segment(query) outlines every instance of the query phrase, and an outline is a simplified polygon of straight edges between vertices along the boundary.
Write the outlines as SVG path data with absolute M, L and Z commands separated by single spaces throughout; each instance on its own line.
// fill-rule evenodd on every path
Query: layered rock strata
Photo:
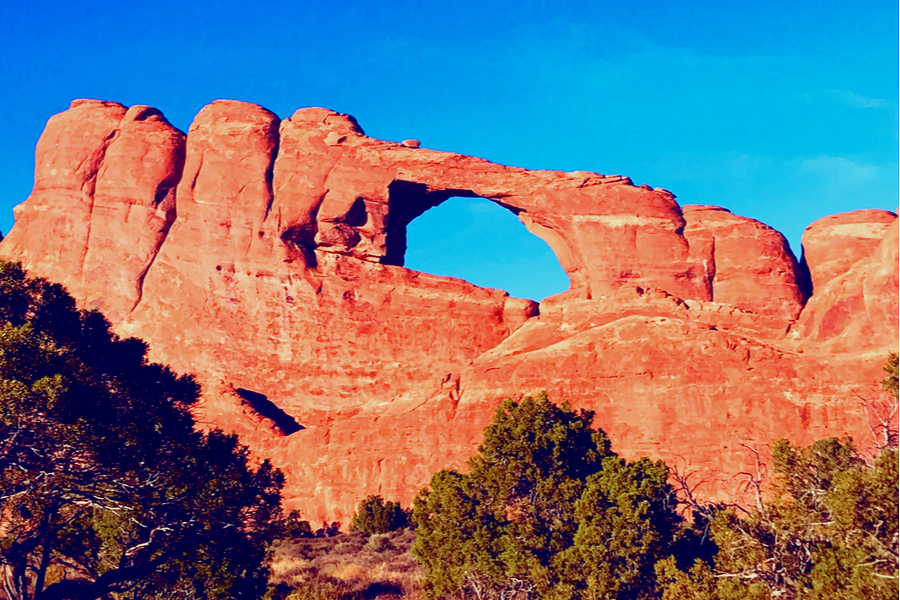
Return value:
M 814 222 L 804 237 L 804 258 L 799 264 L 781 234 L 762 224 L 716 207 L 680 207 L 668 190 L 633 185 L 627 177 L 518 169 L 467 156 L 368 138 L 352 117 L 320 108 L 301 109 L 284 121 L 259 105 L 219 100 L 199 112 L 186 137 L 153 108 L 82 99 L 51 119 L 37 146 L 34 192 L 16 211 L 16 224 L 0 247 L 0 257 L 22 261 L 31 273 L 63 282 L 83 306 L 102 309 L 121 335 L 137 335 L 151 342 L 153 358 L 197 375 L 204 388 L 200 420 L 238 431 L 259 456 L 270 457 L 288 475 L 287 502 L 313 520 L 346 519 L 359 499 L 373 492 L 407 503 L 436 468 L 463 466 L 500 399 L 542 390 L 594 411 L 619 452 L 690 463 L 711 479 L 741 470 L 747 454 L 743 444 L 788 436 L 802 444 L 825 435 L 853 434 L 863 444 L 868 431 L 857 396 L 876 393 L 883 356 L 897 347 L 897 220 L 888 211 L 859 211 Z M 538 304 L 459 280 L 405 270 L 406 226 L 425 211 L 454 196 L 486 198 L 508 209 L 552 248 L 571 281 L 570 290 Z

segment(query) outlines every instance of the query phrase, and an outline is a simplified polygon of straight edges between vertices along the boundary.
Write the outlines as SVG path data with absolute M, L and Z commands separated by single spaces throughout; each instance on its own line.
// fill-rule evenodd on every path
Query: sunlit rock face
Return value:
M 357 501 L 372 492 L 407 503 L 436 469 L 463 466 L 501 399 L 546 389 L 553 398 L 596 411 L 596 424 L 608 432 L 616 450 L 629 457 L 647 455 L 689 465 L 711 479 L 742 470 L 748 455 L 741 444 L 788 436 L 799 444 L 827 435 L 851 434 L 864 446 L 868 431 L 857 396 L 876 394 L 884 356 L 897 348 L 897 219 L 888 211 L 859 211 L 816 221 L 804 237 L 804 258 L 799 264 L 779 232 L 718 207 L 680 207 L 669 191 L 635 186 L 625 176 L 518 169 L 467 156 L 368 138 L 352 117 L 321 108 L 302 109 L 286 120 L 257 105 L 219 100 L 200 111 L 186 136 L 150 107 L 81 100 L 50 120 L 37 146 L 34 192 L 16 211 L 17 223 L 0 246 L 0 257 L 22 261 L 31 273 L 64 282 L 82 306 L 101 309 L 121 333 L 149 340 L 153 358 L 195 375 L 204 386 L 199 420 L 238 432 L 258 456 L 271 458 L 287 475 L 286 502 L 310 519 L 347 520 Z M 539 304 L 457 280 L 404 269 L 407 225 L 429 208 L 455 196 L 486 198 L 508 209 L 552 248 L 571 281 L 570 289 Z M 710 483 L 709 493 L 726 493 Z
M 860 210 L 819 219 L 807 228 L 803 236 L 804 265 L 809 271 L 813 294 L 798 323 L 799 332 L 808 340 L 806 346 L 827 348 L 841 352 L 853 352 L 868 348 L 882 348 L 897 344 L 898 316 L 898 225 L 895 213 L 881 210 Z

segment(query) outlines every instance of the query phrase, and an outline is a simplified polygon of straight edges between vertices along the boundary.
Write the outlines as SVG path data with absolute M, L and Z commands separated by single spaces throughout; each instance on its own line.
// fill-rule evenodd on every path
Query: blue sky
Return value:
M 0 229 L 6 233 L 12 225 L 11 207 L 27 198 L 33 180 L 33 147 L 47 119 L 79 96 L 158 106 L 175 125 L 185 130 L 200 107 L 219 97 L 258 102 L 285 118 L 302 106 L 323 106 L 355 115 L 369 135 L 390 140 L 417 138 L 428 148 L 466 153 L 514 166 L 627 174 L 636 182 L 672 189 L 682 204 L 716 204 L 767 223 L 785 233 L 799 255 L 799 237 L 810 222 L 825 215 L 861 208 L 896 209 L 898 201 L 898 7 L 896 1 L 848 2 L 563 2 L 388 2 L 233 2 L 75 3 L 30 1 L 6 4 L 0 24 L 0 125 Z M 502 212 L 462 199 L 429 212 L 412 225 L 409 266 L 458 276 L 535 299 L 560 289 L 559 269 L 545 248 L 530 251 L 528 235 Z M 504 283 L 490 283 L 496 274 L 504 274 Z

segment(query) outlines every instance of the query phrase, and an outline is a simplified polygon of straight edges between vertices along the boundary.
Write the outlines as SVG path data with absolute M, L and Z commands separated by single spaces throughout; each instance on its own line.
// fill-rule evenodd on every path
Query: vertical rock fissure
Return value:
M 263 222 L 267 220 L 274 202 L 274 168 L 280 146 L 280 132 L 276 129 L 274 137 L 274 144 L 270 156 L 269 164 L 265 174 L 265 180 L 267 196 L 267 202 L 264 213 Z
M 135 300 L 128 313 L 133 313 L 140 304 L 143 298 L 143 290 L 146 277 L 158 257 L 172 227 L 178 216 L 177 189 L 183 177 L 186 160 L 186 144 L 180 147 L 176 160 L 172 176 L 160 184 L 155 197 L 157 210 L 165 210 L 165 221 L 159 232 L 159 237 L 154 246 L 153 251 L 147 263 L 136 278 L 136 293 Z M 202 153 L 200 163 L 192 181 L 191 190 L 196 183 L 202 164 Z M 167 190 L 161 201 L 158 200 L 161 188 Z M 171 195 L 171 210 L 164 204 L 169 201 Z
M 80 284 L 84 284 L 86 263 L 91 241 L 93 226 L 92 228 L 97 177 L 102 166 L 108 148 L 118 133 L 120 129 L 115 129 L 105 137 L 101 146 L 98 151 L 99 156 L 96 159 L 96 163 L 92 168 L 92 172 L 82 185 L 82 192 L 86 191 L 89 199 L 88 208 L 87 230 L 80 262 L 81 266 L 80 272 L 81 276 Z
M 143 289 L 146 276 L 154 264 L 167 237 L 174 219 L 174 217 L 171 221 L 167 220 L 166 224 L 161 232 L 161 238 L 155 246 L 154 250 L 147 264 L 138 275 L 136 282 L 136 296 L 135 301 L 129 311 L 130 313 L 135 311 L 143 298 Z

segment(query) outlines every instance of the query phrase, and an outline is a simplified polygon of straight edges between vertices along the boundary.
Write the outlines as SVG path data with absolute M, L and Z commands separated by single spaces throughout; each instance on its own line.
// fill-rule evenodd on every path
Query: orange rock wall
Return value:
M 360 498 L 373 492 L 407 503 L 435 469 L 463 466 L 500 399 L 547 389 L 553 397 L 593 410 L 619 452 L 689 462 L 711 478 L 740 470 L 747 456 L 740 443 L 788 436 L 802 444 L 828 434 L 852 434 L 863 442 L 868 430 L 854 393 L 876 394 L 884 355 L 897 347 L 897 220 L 888 211 L 859 211 L 816 221 L 804 237 L 804 259 L 798 264 L 781 234 L 762 224 L 716 207 L 680 207 L 669 191 L 635 186 L 626 177 L 516 169 L 465 156 L 368 138 L 353 118 L 321 108 L 302 109 L 284 121 L 258 105 L 219 100 L 199 112 L 186 137 L 153 108 L 76 100 L 68 111 L 52 117 L 37 146 L 35 191 L 16 211 L 16 225 L 0 245 L 0 257 L 21 260 L 31 272 L 65 283 L 81 305 L 103 309 L 120 334 L 141 336 L 151 342 L 153 358 L 197 375 L 205 390 L 200 420 L 238 431 L 259 456 L 269 457 L 287 473 L 287 502 L 313 520 L 347 518 Z M 454 196 L 484 197 L 506 207 L 553 249 L 571 280 L 570 290 L 538 304 L 454 279 L 413 272 L 403 267 L 407 225 L 424 211 Z M 281 411 L 263 416 L 249 399 L 261 393 Z M 285 436 L 284 418 L 304 428 Z

